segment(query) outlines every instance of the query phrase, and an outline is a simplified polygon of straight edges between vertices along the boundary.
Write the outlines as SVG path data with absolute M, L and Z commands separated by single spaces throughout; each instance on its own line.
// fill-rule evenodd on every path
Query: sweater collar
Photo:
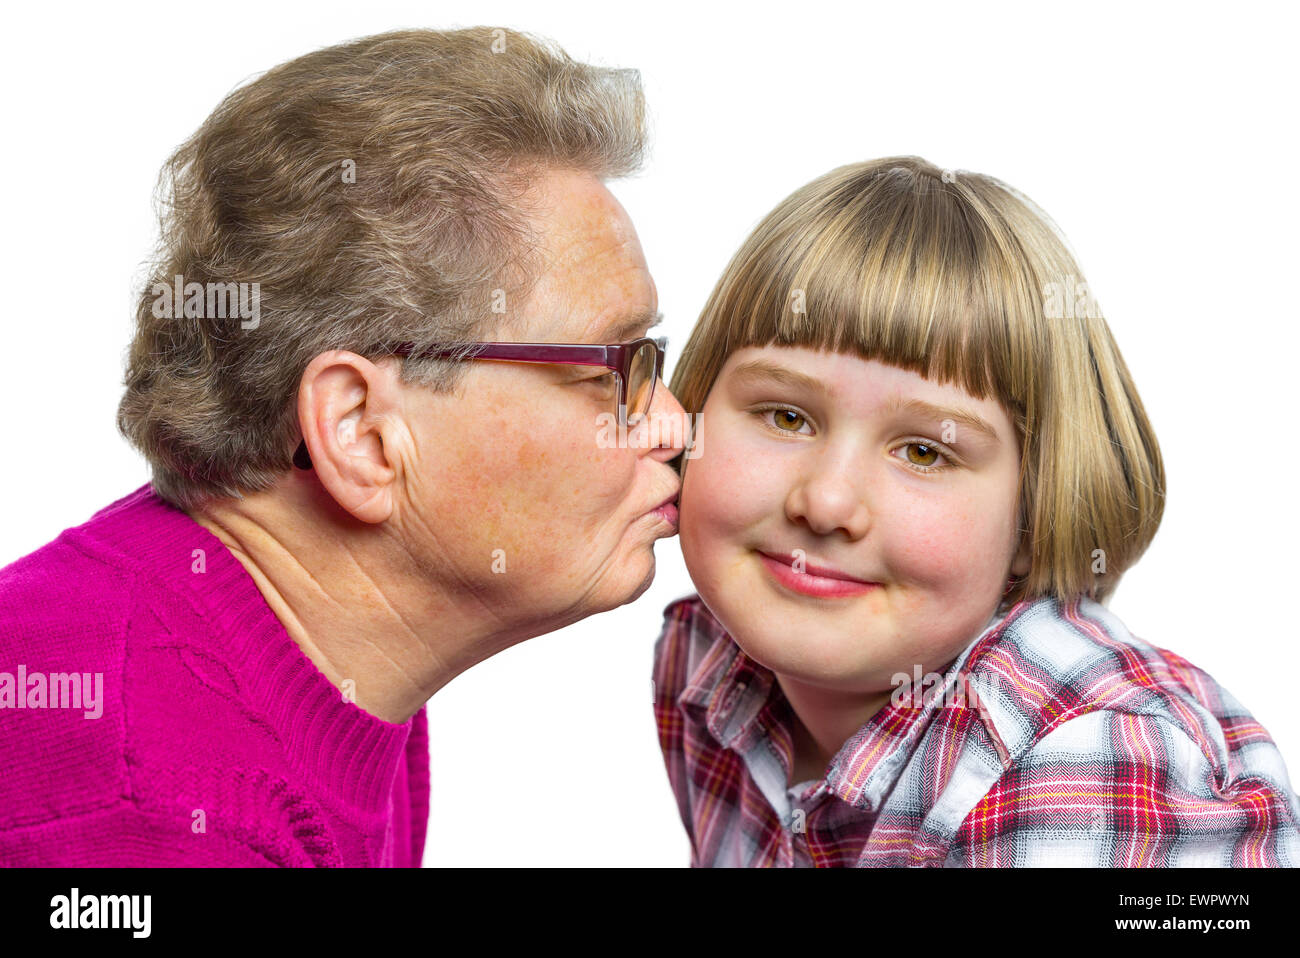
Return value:
M 271 609 L 249 572 L 218 538 L 184 512 L 159 497 L 148 483 L 96 514 L 86 530 L 111 524 L 111 537 L 96 537 L 103 546 L 119 550 L 121 559 L 181 596 L 207 624 L 216 643 L 206 651 L 224 661 L 236 676 L 245 706 L 274 732 L 291 763 L 314 788 L 365 815 L 384 815 L 415 717 L 398 725 L 382 720 L 346 699 L 300 648 Z

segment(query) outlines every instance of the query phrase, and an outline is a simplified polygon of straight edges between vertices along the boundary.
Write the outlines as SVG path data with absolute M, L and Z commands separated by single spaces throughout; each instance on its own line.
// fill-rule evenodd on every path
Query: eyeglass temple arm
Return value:
M 465 346 L 434 344 L 424 348 L 410 342 L 399 344 L 389 351 L 391 355 L 443 358 L 454 356 L 491 360 L 609 366 L 617 373 L 621 368 L 619 352 L 637 344 L 621 344 L 610 346 L 554 344 L 478 343 L 467 350 Z M 304 438 L 294 452 L 293 463 L 298 469 L 309 470 L 313 467 Z M 662 374 L 664 354 L 668 337 L 658 337 L 653 339 L 658 347 L 656 378 Z M 620 401 L 620 419 L 626 419 L 626 402 Z

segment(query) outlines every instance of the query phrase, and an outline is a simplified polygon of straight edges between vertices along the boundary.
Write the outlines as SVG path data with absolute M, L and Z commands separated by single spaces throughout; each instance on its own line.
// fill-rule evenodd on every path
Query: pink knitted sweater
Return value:
M 306 657 L 272 612 L 247 571 L 213 534 L 154 494 L 148 483 L 0 572 L 0 866 L 420 866 L 430 793 L 425 709 L 401 725 L 381 721 L 352 703 Z

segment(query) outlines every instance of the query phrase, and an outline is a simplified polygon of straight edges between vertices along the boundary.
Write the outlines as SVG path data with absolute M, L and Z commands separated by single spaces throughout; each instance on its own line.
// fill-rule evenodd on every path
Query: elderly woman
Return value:
M 0 674 L 0 865 L 419 865 L 429 809 L 425 701 L 458 674 L 507 647 L 636 599 L 653 580 L 655 540 L 675 533 L 678 441 L 655 424 L 684 413 L 660 380 L 663 341 L 648 338 L 658 300 L 632 223 L 602 182 L 640 165 L 643 105 L 635 72 L 591 68 L 519 33 L 480 29 L 396 32 L 319 51 L 279 66 L 229 96 L 167 163 L 162 244 L 140 299 L 118 425 L 150 462 L 153 480 L 0 572 L 0 653 L 15 671 Z M 632 431 L 606 442 L 614 415 Z

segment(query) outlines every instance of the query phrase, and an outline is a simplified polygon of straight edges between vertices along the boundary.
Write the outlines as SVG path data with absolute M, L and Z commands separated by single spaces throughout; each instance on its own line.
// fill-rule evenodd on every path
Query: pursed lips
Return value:
M 661 502 L 647 511 L 648 512 L 652 512 L 665 506 L 671 504 L 676 504 L 679 496 L 680 489 Z

